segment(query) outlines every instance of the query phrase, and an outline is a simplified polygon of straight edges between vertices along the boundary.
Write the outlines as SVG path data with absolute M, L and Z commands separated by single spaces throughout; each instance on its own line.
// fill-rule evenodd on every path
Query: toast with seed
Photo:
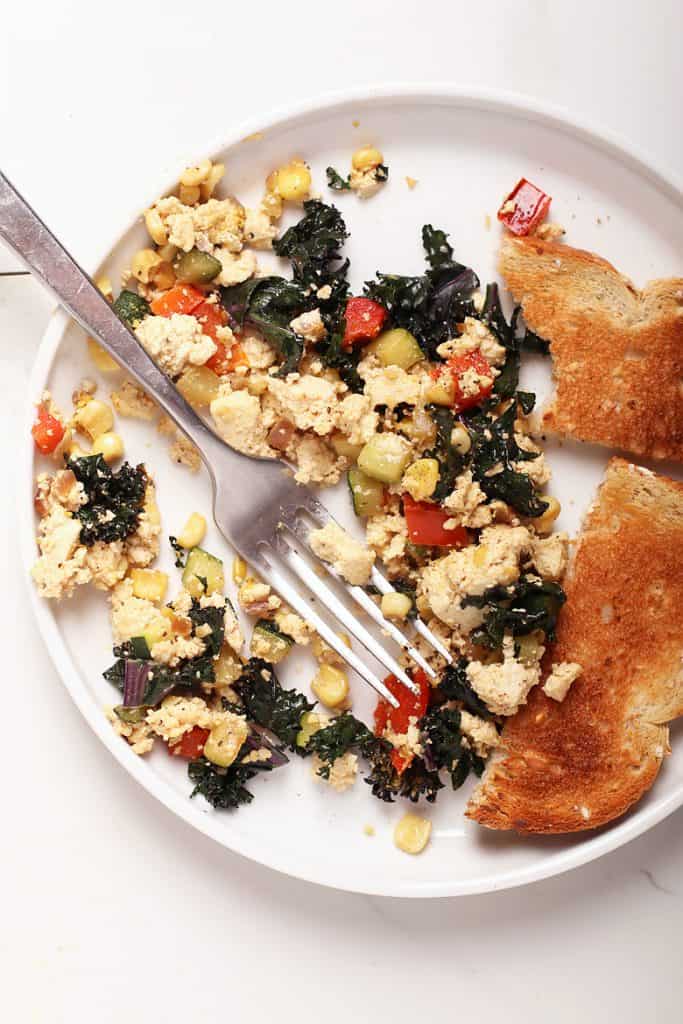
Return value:
M 556 392 L 553 401 L 543 412 L 542 425 L 549 431 L 651 457 L 683 460 L 683 277 L 651 281 L 641 292 L 604 259 L 560 242 L 505 235 L 499 254 L 499 270 L 516 303 L 521 305 L 527 326 L 550 344 Z
M 683 485 L 614 457 L 581 533 L 566 587 L 568 600 L 560 615 L 556 641 L 546 655 L 545 674 L 553 662 L 579 662 L 584 669 L 561 704 L 547 697 L 539 685 L 532 691 L 528 704 L 504 726 L 500 743 L 467 807 L 466 816 L 487 827 L 529 833 L 567 833 L 598 827 L 620 816 L 650 788 L 669 749 L 668 722 L 683 713 Z

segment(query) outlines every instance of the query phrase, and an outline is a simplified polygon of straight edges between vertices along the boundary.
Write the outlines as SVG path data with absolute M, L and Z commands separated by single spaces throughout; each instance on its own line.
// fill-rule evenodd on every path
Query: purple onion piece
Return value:
M 422 756 L 426 769 L 431 772 L 438 769 L 434 760 L 432 748 L 430 742 L 425 742 Z
M 255 724 L 251 724 L 251 731 L 244 743 L 242 749 L 247 754 L 255 750 L 262 748 L 266 748 L 270 753 L 270 758 L 264 764 L 272 768 L 284 766 L 289 760 L 282 748 L 273 744 L 266 734 L 262 727 Z
M 127 660 L 124 669 L 123 707 L 137 707 L 143 704 L 145 691 L 150 668 L 150 662 Z

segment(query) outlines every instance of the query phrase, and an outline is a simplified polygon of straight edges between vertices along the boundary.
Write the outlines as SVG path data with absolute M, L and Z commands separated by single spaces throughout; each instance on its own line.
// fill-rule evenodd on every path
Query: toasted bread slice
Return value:
M 499 269 L 516 302 L 521 305 L 527 326 L 550 343 L 556 389 L 554 400 L 544 411 L 542 422 L 545 429 L 581 440 L 608 445 L 644 456 L 683 460 L 683 277 L 652 281 L 640 292 L 608 262 L 595 255 L 558 242 L 505 236 L 499 253 Z
M 669 751 L 667 722 L 683 713 L 683 485 L 614 457 L 583 529 L 567 586 L 568 599 L 560 617 L 556 641 L 549 651 L 544 668 L 547 673 L 552 662 L 579 662 L 584 669 L 561 704 L 548 698 L 539 686 L 532 691 L 528 704 L 504 726 L 500 747 L 467 806 L 466 816 L 490 828 L 532 833 L 566 833 L 598 827 L 623 814 L 653 784 L 663 759 Z

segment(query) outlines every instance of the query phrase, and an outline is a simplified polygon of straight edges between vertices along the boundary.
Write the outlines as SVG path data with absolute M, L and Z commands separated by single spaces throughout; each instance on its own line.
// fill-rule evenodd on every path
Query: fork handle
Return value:
M 156 365 L 140 344 L 134 334 L 119 318 L 93 282 L 56 238 L 6 177 L 0 171 L 0 236 L 38 279 L 52 291 L 66 311 L 118 361 L 152 396 L 198 449 L 207 468 L 211 471 L 211 456 L 217 454 L 217 445 L 224 453 L 233 451 L 219 440 L 182 397 L 171 381 Z

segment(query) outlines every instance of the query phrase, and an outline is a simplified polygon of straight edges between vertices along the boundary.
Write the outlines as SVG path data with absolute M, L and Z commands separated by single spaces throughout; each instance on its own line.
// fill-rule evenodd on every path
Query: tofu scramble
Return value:
M 378 598 L 384 616 L 407 627 L 418 612 L 453 656 L 450 665 L 417 637 L 415 642 L 439 676 L 436 685 L 406 661 L 419 690 L 416 696 L 388 677 L 399 708 L 379 700 L 371 728 L 353 715 L 348 679 L 338 656 L 238 558 L 232 568 L 241 618 L 225 594 L 224 564 L 202 547 L 207 521 L 196 512 L 172 542 L 181 576 L 178 586 L 154 566 L 162 530 L 152 473 L 124 462 L 124 440 L 114 429 L 116 416 L 147 421 L 171 441 L 171 458 L 194 471 L 199 455 L 136 384 L 126 380 L 102 400 L 92 380 L 80 382 L 67 415 L 44 393 L 33 430 L 37 450 L 57 464 L 36 477 L 37 557 L 32 576 L 41 596 L 64 599 L 86 583 L 108 592 L 115 659 L 103 674 L 112 685 L 111 726 L 141 756 L 159 744 L 186 761 L 194 790 L 219 809 L 251 802 L 250 779 L 288 763 L 287 751 L 309 758 L 314 778 L 341 793 L 361 776 L 380 800 L 434 801 L 445 784 L 457 790 L 471 772 L 480 775 L 506 717 L 513 715 L 542 679 L 542 660 L 565 596 L 560 584 L 567 565 L 567 535 L 551 533 L 560 509 L 555 498 L 542 495 L 551 473 L 530 430 L 534 396 L 518 389 L 521 352 L 536 341 L 514 316 L 507 322 L 495 283 L 482 288 L 475 272 L 455 259 L 446 233 L 427 224 L 421 231 L 427 266 L 413 277 L 380 272 L 356 296 L 349 291 L 345 220 L 337 208 L 311 196 L 311 171 L 298 159 L 270 174 L 259 207 L 246 208 L 234 196 L 215 197 L 225 169 L 207 160 L 184 172 L 175 193 L 157 200 L 144 215 L 150 243 L 134 255 L 118 298 L 107 280 L 99 285 L 150 355 L 228 444 L 252 456 L 287 459 L 300 483 L 326 487 L 346 477 L 353 509 L 366 528 L 364 545 L 334 524 L 312 533 L 311 547 L 351 583 L 368 589 L 373 563 L 382 564 L 395 590 Z M 329 187 L 369 198 L 388 178 L 380 151 L 368 146 L 354 155 L 348 180 L 328 167 Z M 296 646 L 307 647 L 317 664 L 308 693 L 283 688 L 273 668 Z M 548 668 L 545 691 L 562 701 L 582 666 L 563 664 Z M 289 276 L 263 273 L 257 253 L 270 249 L 292 268 Z M 91 339 L 88 350 L 100 372 L 119 368 Z M 282 231 L 279 222 L 286 204 L 301 207 L 297 223 Z

